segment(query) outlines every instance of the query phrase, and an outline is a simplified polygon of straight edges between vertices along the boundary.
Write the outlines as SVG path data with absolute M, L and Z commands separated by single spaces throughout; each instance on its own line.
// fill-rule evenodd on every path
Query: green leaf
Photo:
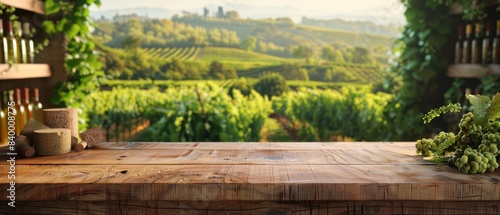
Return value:
M 77 35 L 80 29 L 80 26 L 78 25 L 71 25 L 71 26 L 67 31 L 66 29 L 65 33 L 68 38 L 72 38 Z
M 432 30 L 428 29 L 423 31 L 418 33 L 418 37 L 422 40 L 423 40 L 432 32 L 430 31 Z
M 61 19 L 57 24 L 56 27 L 57 32 L 58 31 L 63 31 L 64 27 L 68 21 L 68 19 L 66 18 Z
M 485 125 L 488 119 L 487 116 L 487 111 L 490 105 L 491 101 L 489 97 L 480 95 L 471 95 L 469 94 L 465 96 L 469 99 L 470 102 L 472 107 L 472 112 L 474 116 L 474 120 L 477 124 L 481 125 Z
M 45 14 L 47 15 L 51 15 L 56 13 L 60 11 L 61 7 L 60 3 L 57 2 L 53 0 L 46 0 L 45 3 Z
M 55 33 L 56 29 L 56 28 L 53 22 L 51 21 L 45 21 L 42 23 L 43 29 L 44 29 L 46 33 L 51 34 Z
M 494 120 L 500 117 L 500 93 L 496 93 L 498 94 L 495 94 L 488 109 L 487 110 L 487 114 L 488 120 Z

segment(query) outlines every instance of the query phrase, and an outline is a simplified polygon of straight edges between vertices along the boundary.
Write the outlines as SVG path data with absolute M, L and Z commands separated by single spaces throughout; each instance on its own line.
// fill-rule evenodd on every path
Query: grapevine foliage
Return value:
M 93 22 L 90 16 L 90 6 L 101 6 L 101 0 L 45 0 L 45 7 L 46 15 L 53 18 L 44 21 L 42 24 L 44 30 L 49 38 L 62 33 L 65 39 L 64 43 L 66 54 L 64 65 L 68 73 L 68 80 L 59 84 L 55 89 L 56 95 L 51 101 L 57 106 L 64 107 L 83 108 L 84 104 L 83 101 L 87 95 L 93 91 L 98 90 L 98 84 L 104 74 L 101 69 L 102 65 L 99 61 L 97 52 L 95 50 L 95 44 L 92 40 L 91 34 Z M 80 130 L 84 130 L 87 124 L 85 123 L 90 119 L 83 112 L 79 116 L 81 120 L 79 123 Z
M 342 136 L 362 141 L 377 140 L 384 139 L 386 134 L 390 132 L 387 127 L 387 123 L 384 119 L 383 115 L 383 111 L 392 97 L 392 95 L 381 93 L 374 94 L 369 92 L 369 89 L 363 88 L 343 88 L 339 91 L 329 90 L 314 90 L 305 88 L 301 88 L 293 92 L 288 92 L 278 97 L 272 97 L 272 103 L 275 113 L 287 117 L 292 125 L 299 125 L 298 141 L 332 141 L 332 138 Z
M 394 57 L 391 72 L 387 75 L 384 83 L 387 89 L 395 89 L 391 91 L 396 95 L 391 101 L 385 112 L 386 117 L 393 133 L 388 139 L 395 140 L 405 140 L 415 138 L 436 128 L 437 123 L 431 127 L 417 126 L 423 114 L 432 107 L 439 106 L 448 102 L 458 100 L 454 97 L 457 88 L 461 87 L 464 83 L 462 79 L 451 80 L 445 73 L 447 66 L 453 62 L 449 62 L 450 50 L 454 46 L 448 42 L 450 35 L 455 35 L 454 26 L 458 25 L 457 21 L 449 13 L 450 5 L 455 4 L 460 5 L 463 10 L 462 18 L 466 21 L 485 18 L 484 7 L 492 1 L 478 0 L 400 0 L 406 9 L 404 14 L 407 22 L 399 38 L 393 46 Z M 490 92 L 494 90 L 490 81 L 483 77 L 481 92 Z
M 84 99 L 86 105 L 82 111 L 90 116 L 89 122 L 90 126 L 98 125 L 104 128 L 108 128 L 114 123 L 121 124 L 130 124 L 131 119 L 140 118 L 151 121 L 151 125 L 145 132 L 141 141 L 179 142 L 192 141 L 239 141 L 254 142 L 260 140 L 260 132 L 268 115 L 272 112 L 270 101 L 253 90 L 246 97 L 237 89 L 232 90 L 232 97 L 228 95 L 227 90 L 210 83 L 194 86 L 169 87 L 162 92 L 157 88 L 145 90 L 117 87 L 110 91 L 93 92 Z
M 455 167 L 461 172 L 469 174 L 491 172 L 499 167 L 498 161 L 500 152 L 499 148 L 500 140 L 500 94 L 496 94 L 491 100 L 488 96 L 476 95 L 465 95 L 472 105 L 472 112 L 464 113 L 458 125 L 459 129 L 458 134 L 442 132 L 432 139 L 421 139 L 416 142 L 417 153 L 426 156 L 432 156 L 432 160 L 436 162 L 446 162 Z M 426 116 L 436 116 L 437 112 L 442 113 L 452 110 L 456 111 L 456 105 L 449 105 L 441 108 L 430 111 Z

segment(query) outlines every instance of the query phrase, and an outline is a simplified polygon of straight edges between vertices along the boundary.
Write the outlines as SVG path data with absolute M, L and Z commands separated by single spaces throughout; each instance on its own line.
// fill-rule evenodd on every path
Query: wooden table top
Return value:
M 408 200 L 465 201 L 475 200 L 488 201 L 500 201 L 500 171 L 484 174 L 466 175 L 447 165 L 439 165 L 423 160 L 421 156 L 416 155 L 413 142 L 297 143 L 137 143 L 133 142 L 113 143 L 101 143 L 92 149 L 62 155 L 26 158 L 16 158 L 16 200 L 133 200 L 224 201 L 238 200 L 267 201 Z M 10 167 L 7 161 L 0 162 L 0 189 L 6 190 L 10 181 L 6 175 Z

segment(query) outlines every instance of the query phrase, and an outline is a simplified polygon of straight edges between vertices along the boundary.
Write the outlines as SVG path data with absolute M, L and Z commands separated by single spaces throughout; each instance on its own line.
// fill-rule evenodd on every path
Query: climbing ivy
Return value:
M 58 85 L 56 89 L 56 95 L 52 101 L 56 106 L 65 107 L 80 108 L 83 104 L 81 103 L 85 96 L 98 88 L 98 79 L 104 75 L 101 69 L 102 65 L 98 60 L 98 56 L 94 48 L 95 45 L 91 38 L 92 21 L 89 15 L 89 7 L 93 5 L 100 6 L 102 1 L 98 0 L 45 0 L 46 15 L 49 17 L 59 17 L 61 18 L 49 19 L 43 22 L 43 29 L 49 37 L 59 34 L 64 34 L 66 46 L 66 57 L 64 63 L 65 67 L 70 74 L 67 81 Z M 80 129 L 84 129 L 86 116 L 80 116 L 83 121 L 80 125 Z
M 468 20 L 485 18 L 485 14 L 482 9 L 485 1 L 473 0 L 431 0 L 427 1 L 417 0 L 400 0 L 406 7 L 405 15 L 407 23 L 400 37 L 394 45 L 394 51 L 398 57 L 394 62 L 391 72 L 386 81 L 386 86 L 391 89 L 397 89 L 392 92 L 396 95 L 386 109 L 385 114 L 393 131 L 387 138 L 393 140 L 407 140 L 419 138 L 423 134 L 428 134 L 435 128 L 446 126 L 444 122 L 435 123 L 428 127 L 420 126 L 423 115 L 428 111 L 445 103 L 444 96 L 445 92 L 452 87 L 453 80 L 445 76 L 447 67 L 451 63 L 448 56 L 454 51 L 452 46 L 446 41 L 452 33 L 453 26 L 457 25 L 449 13 L 449 5 L 454 4 L 462 5 L 463 11 L 463 19 Z

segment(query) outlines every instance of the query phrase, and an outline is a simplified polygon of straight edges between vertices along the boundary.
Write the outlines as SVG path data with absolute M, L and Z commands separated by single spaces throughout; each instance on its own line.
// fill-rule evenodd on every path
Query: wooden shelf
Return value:
M 486 65 L 480 64 L 455 64 L 448 66 L 447 75 L 448 77 L 463 78 L 481 78 L 490 75 L 500 75 L 500 64 L 490 64 Z
M 43 1 L 39 0 L 0 0 L 0 3 L 2 3 L 6 5 L 12 6 L 17 8 L 26 10 L 41 14 L 45 14 L 45 6 Z
M 19 79 L 42 78 L 51 77 L 51 73 L 50 68 L 48 64 L 16 64 L 9 68 L 9 64 L 0 64 L 0 80 Z

